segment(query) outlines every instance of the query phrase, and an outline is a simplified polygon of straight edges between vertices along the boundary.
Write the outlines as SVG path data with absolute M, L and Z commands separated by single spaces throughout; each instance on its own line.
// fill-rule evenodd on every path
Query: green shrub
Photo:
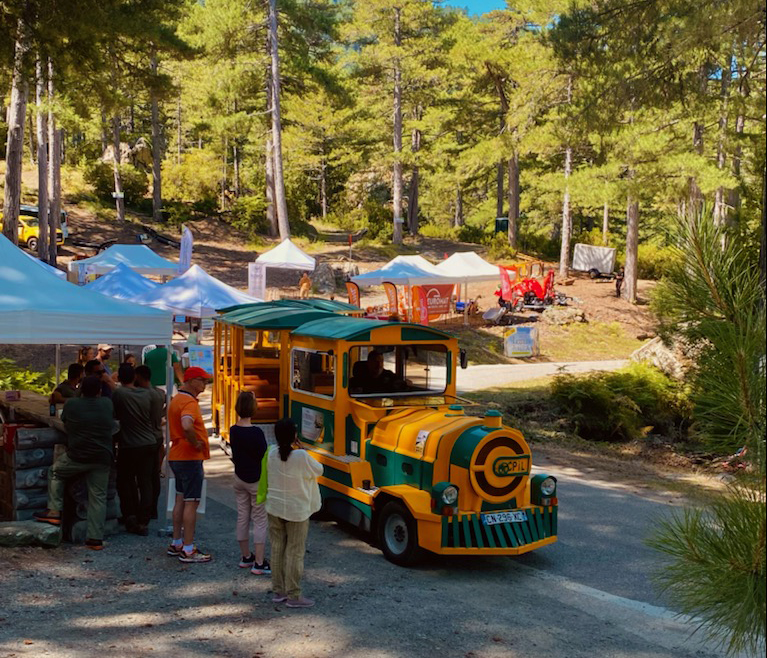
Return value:
M 214 212 L 217 207 L 219 186 L 221 175 L 221 165 L 219 157 L 213 152 L 203 149 L 192 149 L 183 154 L 181 162 L 177 163 L 175 159 L 168 159 L 163 162 L 163 191 L 165 198 L 197 204 L 202 204 L 200 211 L 204 213 L 207 208 Z
M 510 246 L 508 242 L 508 237 L 506 233 L 496 233 L 486 239 L 486 243 L 488 247 L 486 258 L 489 262 L 507 261 L 516 258 L 517 251 Z
M 665 276 L 680 259 L 680 254 L 678 250 L 672 247 L 662 247 L 652 244 L 643 244 L 638 246 L 637 262 L 638 270 L 638 277 L 644 279 L 653 279 L 658 280 Z
M 363 219 L 364 225 L 368 230 L 367 237 L 374 240 L 381 241 L 390 241 L 393 233 L 393 217 L 391 208 L 372 199 L 369 199 L 363 203 Z
M 418 227 L 420 235 L 427 238 L 432 238 L 453 240 L 457 240 L 458 230 L 454 227 L 447 226 L 443 224 L 425 223 Z
M 554 239 L 545 233 L 524 230 L 520 230 L 518 238 L 518 244 L 519 248 L 523 253 L 536 256 L 545 259 L 558 260 L 560 253 L 560 243 L 558 239 Z
M 252 237 L 257 234 L 264 234 L 268 232 L 268 227 L 265 210 L 265 200 L 263 196 L 247 196 L 236 199 L 227 218 L 228 222 L 235 228 Z
M 639 363 L 614 372 L 599 372 L 581 376 L 563 375 L 556 377 L 551 386 L 552 398 L 569 418 L 577 434 L 586 439 L 597 441 L 621 441 L 639 438 L 650 428 L 657 432 L 669 435 L 681 429 L 686 429 L 690 419 L 691 406 L 686 392 L 680 384 L 652 366 Z
M 12 359 L 0 359 L 0 389 L 9 390 L 28 390 L 47 395 L 51 393 L 55 385 L 55 373 L 51 367 L 45 372 L 37 372 L 20 368 Z
M 489 238 L 489 234 L 481 227 L 476 225 L 465 224 L 458 228 L 456 234 L 457 239 L 463 242 L 482 244 Z
M 92 185 L 98 198 L 104 201 L 113 201 L 114 183 L 114 174 L 113 163 L 100 161 L 85 164 L 83 173 L 84 179 L 88 184 Z M 149 184 L 147 173 L 129 164 L 121 164 L 119 168 L 121 176 L 124 197 L 126 205 L 134 206 L 138 205 L 148 192 Z

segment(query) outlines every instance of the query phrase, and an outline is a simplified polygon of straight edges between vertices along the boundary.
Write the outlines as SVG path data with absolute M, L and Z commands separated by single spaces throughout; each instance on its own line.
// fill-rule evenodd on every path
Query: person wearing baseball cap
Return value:
M 111 378 L 112 372 L 108 365 L 108 362 L 111 357 L 112 352 L 114 348 L 111 344 L 98 344 L 96 360 L 100 361 L 107 375 Z
M 168 555 L 186 563 L 201 563 L 211 561 L 211 556 L 197 548 L 194 543 L 197 509 L 201 500 L 204 477 L 203 461 L 210 458 L 208 437 L 197 398 L 205 389 L 212 376 L 200 367 L 190 367 L 183 372 L 183 383 L 171 401 L 168 411 L 168 424 L 171 444 L 167 460 L 175 478 L 176 497 L 173 512 L 173 539 L 167 550 Z

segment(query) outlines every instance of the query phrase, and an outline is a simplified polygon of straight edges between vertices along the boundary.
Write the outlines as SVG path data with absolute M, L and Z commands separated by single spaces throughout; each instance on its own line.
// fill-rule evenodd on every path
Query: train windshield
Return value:
M 447 346 L 443 345 L 368 345 L 357 347 L 353 347 L 350 351 L 351 376 L 349 382 L 349 392 L 352 397 L 385 397 L 442 394 L 446 388 L 449 363 Z

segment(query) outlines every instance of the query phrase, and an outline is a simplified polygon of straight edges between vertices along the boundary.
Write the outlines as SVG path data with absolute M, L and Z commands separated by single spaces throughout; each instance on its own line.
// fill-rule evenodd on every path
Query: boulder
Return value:
M 60 527 L 35 521 L 0 522 L 0 547 L 38 546 L 47 547 L 57 547 L 61 541 L 61 534 Z
M 552 325 L 565 325 L 577 323 L 586 322 L 585 314 L 583 310 L 578 308 L 570 307 L 552 306 L 544 310 L 541 316 L 541 323 Z
M 312 274 L 312 281 L 314 289 L 320 293 L 330 293 L 335 291 L 336 287 L 336 281 L 333 268 L 327 263 L 319 263 Z
M 660 337 L 655 337 L 644 345 L 633 352 L 630 356 L 630 360 L 637 362 L 648 362 L 669 376 L 679 379 L 683 378 L 684 372 L 683 362 L 680 355 L 673 349 L 665 345 Z

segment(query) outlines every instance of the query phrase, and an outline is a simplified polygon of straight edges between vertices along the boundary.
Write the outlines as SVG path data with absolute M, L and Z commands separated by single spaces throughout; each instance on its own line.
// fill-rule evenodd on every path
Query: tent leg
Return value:
M 464 281 L 464 326 L 468 325 L 468 308 L 469 304 L 468 289 L 468 281 Z
M 164 523 L 164 527 L 158 530 L 158 535 L 163 536 L 172 536 L 173 529 L 172 522 L 172 515 L 168 510 L 168 506 L 167 502 L 171 494 L 169 486 L 170 474 L 170 470 L 168 462 L 169 448 L 169 411 L 174 383 L 174 373 L 172 363 L 172 336 L 167 345 L 166 372 L 166 419 L 164 435 L 165 458 L 163 461 L 163 485 L 160 498 L 163 504 Z

